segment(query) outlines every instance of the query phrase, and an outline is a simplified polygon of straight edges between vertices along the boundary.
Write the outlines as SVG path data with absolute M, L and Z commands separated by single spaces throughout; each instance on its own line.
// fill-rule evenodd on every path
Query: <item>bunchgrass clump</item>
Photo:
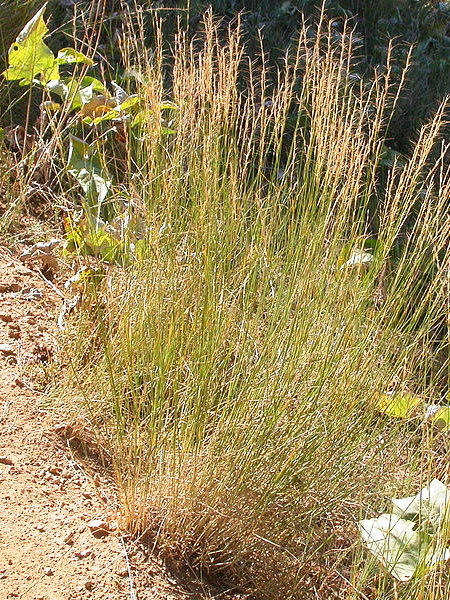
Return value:
M 138 138 L 127 137 L 122 187 L 130 205 L 145 223 L 145 240 L 135 261 L 126 270 L 115 269 L 89 292 L 74 343 L 69 344 L 70 366 L 65 384 L 79 391 L 64 394 L 64 410 L 80 414 L 99 435 L 111 454 L 126 523 L 132 530 L 149 533 L 163 550 L 182 556 L 201 572 L 211 574 L 259 599 L 351 597 L 392 597 L 388 579 L 376 581 L 355 555 L 356 521 L 378 505 L 383 496 L 440 470 L 438 443 L 420 419 L 399 422 L 379 413 L 376 400 L 380 393 L 412 391 L 430 401 L 439 400 L 446 391 L 448 362 L 449 222 L 450 183 L 446 148 L 440 137 L 447 105 L 421 130 L 407 163 L 383 164 L 386 128 L 400 92 L 390 84 L 389 67 L 368 82 L 353 75 L 352 30 L 345 30 L 338 43 L 323 21 L 315 31 L 302 27 L 297 51 L 289 55 L 273 86 L 265 69 L 255 73 L 247 63 L 238 31 L 230 31 L 225 44 L 211 18 L 206 16 L 204 39 L 190 44 L 181 31 L 173 55 L 171 92 L 165 92 L 165 56 L 144 51 L 132 25 L 122 40 L 122 53 L 139 77 L 138 89 L 148 110 Z M 161 105 L 168 99 L 174 102 L 173 135 L 161 136 Z M 449 586 L 437 576 L 420 598 L 444 598 Z

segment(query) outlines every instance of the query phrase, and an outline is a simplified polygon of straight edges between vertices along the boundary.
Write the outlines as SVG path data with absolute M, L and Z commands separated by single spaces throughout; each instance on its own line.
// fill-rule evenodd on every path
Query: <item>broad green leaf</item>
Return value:
M 373 260 L 373 254 L 359 249 L 353 250 L 348 259 L 341 267 L 341 269 L 351 268 L 355 267 L 368 266 Z
M 111 81 L 111 85 L 114 89 L 116 102 L 117 105 L 121 105 L 124 102 L 129 98 L 129 94 L 120 86 L 114 81 Z
M 82 53 L 77 51 L 72 48 L 65 48 L 60 50 L 59 51 L 56 59 L 56 63 L 60 65 L 80 63 L 92 66 L 95 62 Z
M 432 537 L 427 533 L 418 529 L 415 522 L 402 518 L 395 514 L 382 514 L 378 518 L 359 521 L 359 527 L 360 533 L 369 550 L 390 572 L 398 581 L 409 581 L 414 575 L 419 575 L 439 562 L 447 560 L 450 556 L 450 549 L 437 548 Z
M 166 101 L 160 104 L 160 109 L 163 110 L 178 110 L 178 106 L 174 103 L 169 101 Z
M 426 529 L 431 532 L 436 533 L 446 517 L 450 498 L 450 490 L 442 483 L 435 478 L 430 484 L 421 490 L 416 496 L 397 499 L 392 499 L 394 513 L 404 519 L 418 522 L 421 529 Z
M 122 102 L 118 108 L 122 111 L 126 112 L 133 108 L 137 107 L 140 103 L 141 102 L 141 98 L 137 95 L 133 95 L 128 97 L 127 98 L 127 99 Z
M 392 514 L 382 514 L 377 518 L 359 521 L 359 527 L 360 533 L 369 550 L 391 573 L 398 581 L 408 581 L 413 577 L 422 559 L 427 540 L 422 538 L 419 532 L 414 529 L 414 523 Z
M 88 144 L 82 140 L 71 135 L 69 139 L 68 172 L 78 181 L 85 194 L 86 200 L 89 206 L 98 206 L 102 204 L 106 197 L 111 186 L 111 180 L 106 170 L 102 168 L 101 162 L 98 155 L 92 153 L 92 150 Z
M 83 123 L 90 125 L 97 125 L 103 122 L 120 118 L 121 114 L 117 110 L 113 109 L 107 109 L 107 111 L 103 114 L 94 118 L 88 116 L 83 119 Z
M 438 427 L 442 431 L 450 431 L 450 406 L 443 406 L 437 410 L 431 419 L 434 425 Z
M 16 43 L 22 43 L 27 40 L 30 36 L 34 34 L 41 38 L 45 36 L 48 31 L 48 29 L 43 18 L 44 13 L 47 7 L 47 1 L 30 20 L 26 24 L 18 35 L 16 39 Z
M 65 100 L 67 99 L 69 92 L 69 87 L 68 83 L 66 79 L 55 79 L 48 81 L 45 87 L 48 91 L 57 95 L 62 99 Z
M 372 238 L 358 238 L 348 242 L 343 246 L 338 258 L 338 266 L 342 269 L 350 267 L 354 267 L 363 264 L 369 265 L 373 260 L 375 255 L 381 252 L 383 248 L 383 244 L 378 239 Z
M 87 104 L 92 100 L 96 92 L 101 93 L 106 93 L 106 89 L 102 82 L 90 76 L 86 76 L 80 82 L 70 77 L 47 82 L 46 88 L 48 91 L 57 95 L 69 103 L 72 110 L 78 109 Z
M 83 140 L 72 135 L 69 135 L 69 156 L 68 160 L 70 166 L 76 169 L 80 169 L 84 167 L 86 162 L 89 158 L 89 154 L 90 150 L 89 144 Z
M 380 411 L 389 416 L 397 418 L 406 419 L 410 417 L 418 406 L 423 403 L 423 399 L 410 393 L 397 394 L 383 393 L 379 393 L 376 399 L 377 406 Z
M 149 111 L 145 110 L 140 110 L 135 116 L 132 122 L 131 123 L 131 127 L 140 126 L 144 125 L 145 121 L 146 122 L 150 115 Z
M 89 104 L 95 98 L 93 86 L 92 82 L 85 85 L 81 85 L 77 87 L 73 88 L 73 95 L 70 96 L 71 100 L 71 105 L 72 109 L 80 108 L 84 106 Z
M 59 78 L 59 71 L 53 53 L 43 40 L 48 31 L 43 16 L 46 7 L 46 3 L 27 24 L 18 36 L 8 52 L 8 67 L 3 74 L 8 81 L 20 80 L 22 84 L 31 84 L 40 74 L 40 82 L 45 83 L 50 80 Z
M 88 253 L 99 257 L 106 262 L 121 262 L 124 246 L 123 240 L 117 239 L 107 231 L 107 224 L 98 218 L 88 215 L 81 225 L 85 245 Z

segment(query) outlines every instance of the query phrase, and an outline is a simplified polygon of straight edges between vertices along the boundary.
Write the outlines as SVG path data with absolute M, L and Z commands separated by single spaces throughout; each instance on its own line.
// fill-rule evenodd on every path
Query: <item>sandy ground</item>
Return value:
M 144 548 L 121 532 L 118 527 L 114 489 L 101 472 L 94 472 L 73 452 L 50 411 L 45 410 L 44 397 L 33 375 L 44 371 L 55 349 L 54 336 L 62 299 L 42 277 L 37 270 L 28 268 L 5 248 L 0 247 L 0 600 L 16 598 L 27 600 L 117 600 L 121 599 L 140 600 L 200 599 L 207 596 L 193 591 L 169 573 L 158 558 L 146 555 Z

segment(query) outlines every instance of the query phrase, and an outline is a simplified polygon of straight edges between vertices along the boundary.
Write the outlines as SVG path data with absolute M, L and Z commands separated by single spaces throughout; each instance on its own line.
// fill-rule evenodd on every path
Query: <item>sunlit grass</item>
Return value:
M 266 72 L 253 72 L 235 31 L 224 42 L 208 16 L 202 48 L 180 35 L 174 53 L 171 98 L 179 108 L 173 116 L 174 137 L 160 137 L 160 107 L 165 95 L 163 53 L 145 54 L 132 25 L 122 41 L 124 56 L 145 81 L 140 88 L 150 115 L 137 141 L 129 137 L 126 148 L 129 172 L 123 174 L 123 191 L 146 224 L 146 243 L 138 261 L 126 270 L 114 270 L 90 293 L 78 323 L 78 336 L 70 346 L 67 382 L 77 391 L 63 394 L 64 410 L 79 414 L 101 437 L 112 457 L 126 523 L 132 530 L 150 533 L 161 548 L 184 557 L 202 573 L 218 574 L 256 598 L 373 597 L 444 598 L 449 588 L 444 574 L 395 590 L 390 579 L 360 556 L 354 524 L 364 515 L 380 511 L 385 498 L 436 476 L 446 480 L 445 440 L 417 419 L 402 423 L 378 414 L 375 395 L 386 390 L 412 391 L 435 403 L 448 390 L 449 180 L 445 145 L 439 146 L 445 107 L 422 130 L 406 166 L 396 164 L 389 171 L 385 188 L 379 182 L 386 123 L 396 103 L 397 91 L 389 85 L 389 71 L 375 74 L 371 84 L 352 77 L 352 36 L 349 30 L 337 46 L 324 24 L 322 32 L 302 31 L 297 52 L 288 58 L 276 86 L 270 89 Z M 374 259 L 366 265 L 345 266 L 354 250 L 369 249 Z M 239 80 L 242 67 L 252 75 L 246 86 Z

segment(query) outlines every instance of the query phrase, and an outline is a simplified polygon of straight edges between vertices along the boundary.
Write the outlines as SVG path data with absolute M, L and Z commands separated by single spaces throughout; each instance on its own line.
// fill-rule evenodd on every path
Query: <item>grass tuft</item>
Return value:
M 68 348 L 70 367 L 64 384 L 78 393 L 64 395 L 64 409 L 84 418 L 110 450 L 127 526 L 136 531 L 149 533 L 160 547 L 189 561 L 200 573 L 218 577 L 259 599 L 352 597 L 391 598 L 397 593 L 389 579 L 361 559 L 354 526 L 358 518 L 380 512 L 387 496 L 414 490 L 420 481 L 446 477 L 445 452 L 449 442 L 417 417 L 403 422 L 379 413 L 376 398 L 381 392 L 413 392 L 429 403 L 441 401 L 448 392 L 448 345 L 450 241 L 448 147 L 441 137 L 447 103 L 424 125 L 406 162 L 384 165 L 385 133 L 400 90 L 390 80 L 390 67 L 367 82 L 353 75 L 353 37 L 349 26 L 337 42 L 325 20 L 314 30 L 303 25 L 297 49 L 288 55 L 275 87 L 269 87 L 266 67 L 257 70 L 246 62 L 238 27 L 230 30 L 225 44 L 212 17 L 206 14 L 204 39 L 190 43 L 181 30 L 170 60 L 173 64 L 170 99 L 179 107 L 173 117 L 174 136 L 161 136 L 161 103 L 166 100 L 164 53 L 143 53 L 138 32 L 121 39 L 123 55 L 139 75 L 138 92 L 143 96 L 148 115 L 137 140 L 127 137 L 121 185 L 128 203 L 146 224 L 140 256 L 126 269 L 115 269 L 86 293 L 84 310 L 76 324 L 78 334 Z M 438 572 L 402 591 L 402 598 L 444 598 L 450 589 L 445 574 Z M 362 250 L 371 255 L 370 263 L 351 265 Z M 139 31 L 130 20 L 129 33 Z

